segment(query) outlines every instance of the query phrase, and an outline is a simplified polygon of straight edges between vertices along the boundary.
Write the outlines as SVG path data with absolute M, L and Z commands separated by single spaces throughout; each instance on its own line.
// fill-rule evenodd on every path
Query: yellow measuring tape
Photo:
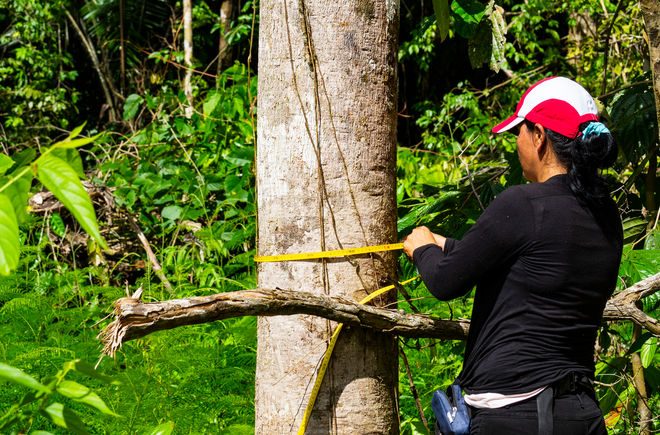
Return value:
M 397 250 L 403 249 L 403 243 L 390 244 L 337 250 L 303 253 L 266 256 L 255 256 L 254 262 L 271 262 L 305 260 L 356 255 L 377 252 Z M 339 323 L 333 334 L 323 359 L 308 402 L 298 434 L 299 435 L 304 435 L 308 423 L 325 374 L 327 370 L 331 356 L 344 323 Z M 391 285 L 382 288 L 370 294 L 358 303 L 364 304 L 376 297 L 396 287 L 395 285 Z M 404 285 L 413 281 L 419 276 L 407 280 L 399 283 L 400 285 Z
M 308 423 L 325 374 L 327 370 L 331 356 L 338 338 L 343 326 L 343 323 L 339 323 L 332 336 L 317 375 L 305 413 L 299 430 L 297 435 L 304 435 Z M 391 285 L 382 288 L 370 294 L 359 302 L 360 304 L 364 304 L 370 301 L 374 298 L 396 287 L 395 285 Z M 419 277 L 419 275 L 399 283 L 401 285 L 407 284 L 413 281 Z
M 398 250 L 403 249 L 403 243 L 390 244 L 338 250 L 291 254 L 289 254 L 266 256 L 256 256 L 254 259 L 255 262 L 272 262 L 285 261 L 306 260 L 324 258 L 329 258 L 356 255 L 376 252 Z

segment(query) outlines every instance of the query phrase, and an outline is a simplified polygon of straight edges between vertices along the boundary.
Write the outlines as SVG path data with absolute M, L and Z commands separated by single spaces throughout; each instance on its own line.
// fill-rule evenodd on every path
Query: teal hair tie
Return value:
M 581 137 L 585 138 L 593 134 L 598 136 L 602 133 L 609 134 L 610 130 L 601 122 L 591 122 L 585 129 L 582 133 L 584 135 Z

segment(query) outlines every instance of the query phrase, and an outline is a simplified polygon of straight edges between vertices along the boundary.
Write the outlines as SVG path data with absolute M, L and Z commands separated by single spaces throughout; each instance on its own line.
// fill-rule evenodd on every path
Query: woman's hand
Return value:
M 440 235 L 432 233 L 426 226 L 421 226 L 414 229 L 413 230 L 410 235 L 406 236 L 403 240 L 404 248 L 404 252 L 411 261 L 412 259 L 414 250 L 424 245 L 433 244 L 439 245 L 443 250 L 444 248 L 446 238 Z

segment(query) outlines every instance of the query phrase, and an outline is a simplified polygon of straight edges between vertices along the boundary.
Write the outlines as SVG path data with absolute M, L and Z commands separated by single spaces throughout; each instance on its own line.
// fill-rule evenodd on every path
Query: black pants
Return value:
M 484 409 L 470 408 L 471 416 L 470 435 L 536 435 L 538 431 L 537 405 L 536 397 L 528 400 L 497 409 Z M 607 435 L 602 413 L 596 401 L 590 394 L 582 390 L 577 391 L 554 398 L 554 435 Z

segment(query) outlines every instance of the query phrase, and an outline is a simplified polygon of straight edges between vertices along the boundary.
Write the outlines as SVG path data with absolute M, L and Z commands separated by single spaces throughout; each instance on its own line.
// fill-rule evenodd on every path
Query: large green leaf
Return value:
M 454 26 L 457 33 L 464 38 L 469 39 L 473 36 L 486 11 L 486 5 L 476 0 L 456 0 L 451 2 L 452 15 L 454 16 Z
M 82 227 L 102 248 L 107 249 L 107 246 L 100 234 L 93 206 L 91 200 L 86 192 L 73 168 L 62 160 L 52 155 L 47 154 L 42 156 L 36 161 L 37 171 L 37 177 L 44 185 L 48 189 L 64 204 L 77 220 Z
M 6 173 L 6 171 L 10 169 L 14 164 L 14 161 L 8 156 L 4 154 L 0 154 L 0 176 Z
M 68 429 L 71 433 L 83 435 L 87 435 L 89 433 L 81 420 L 74 412 L 60 403 L 52 403 L 41 412 L 56 425 Z
M 411 211 L 397 221 L 397 225 L 398 237 L 400 238 L 407 235 L 414 227 L 418 226 L 422 218 L 438 211 L 442 209 L 447 201 L 457 196 L 461 193 L 457 191 L 449 191 L 447 192 L 441 192 L 438 197 L 430 200 L 425 204 L 417 206 Z
M 0 194 L 0 275 L 8 275 L 18 264 L 20 248 L 20 244 L 18 224 L 12 201 L 4 194 Z
M 2 193 L 6 195 L 12 203 L 18 224 L 22 224 L 25 220 L 27 216 L 27 205 L 33 176 L 31 171 L 28 170 L 19 177 L 14 180 L 12 184 L 5 188 Z M 19 175 L 24 168 L 15 169 L 10 176 L 0 177 L 0 186 L 10 179 Z
M 0 364 L 0 380 L 11 382 L 46 394 L 50 393 L 50 389 L 29 375 L 17 368 L 1 363 Z
M 437 28 L 442 42 L 448 36 L 449 29 L 449 4 L 448 0 L 432 0 L 435 15 L 437 23 Z
M 124 120 L 129 120 L 133 118 L 137 113 L 141 104 L 144 100 L 140 95 L 134 94 L 130 94 L 126 99 L 124 106 L 123 112 L 123 116 Z
M 76 173 L 81 179 L 85 178 L 83 163 L 79 153 L 76 149 L 68 148 L 55 148 L 50 154 L 64 161 L 68 164 L 74 169 Z
M 205 116 L 211 116 L 214 112 L 222 99 L 222 94 L 218 92 L 209 92 L 203 104 L 203 112 Z
M 654 358 L 658 346 L 657 337 L 653 336 L 642 345 L 640 354 L 643 367 L 646 368 L 650 365 Z
M 614 102 L 610 113 L 612 121 L 611 129 L 617 143 L 622 149 L 627 160 L 634 163 L 638 163 L 651 146 L 655 146 L 658 136 L 658 131 L 655 101 L 651 84 L 650 85 L 636 86 L 626 89 Z
M 76 382 L 68 380 L 63 380 L 57 387 L 57 392 L 73 400 L 93 407 L 107 415 L 120 416 L 112 411 L 98 395 L 87 387 Z

